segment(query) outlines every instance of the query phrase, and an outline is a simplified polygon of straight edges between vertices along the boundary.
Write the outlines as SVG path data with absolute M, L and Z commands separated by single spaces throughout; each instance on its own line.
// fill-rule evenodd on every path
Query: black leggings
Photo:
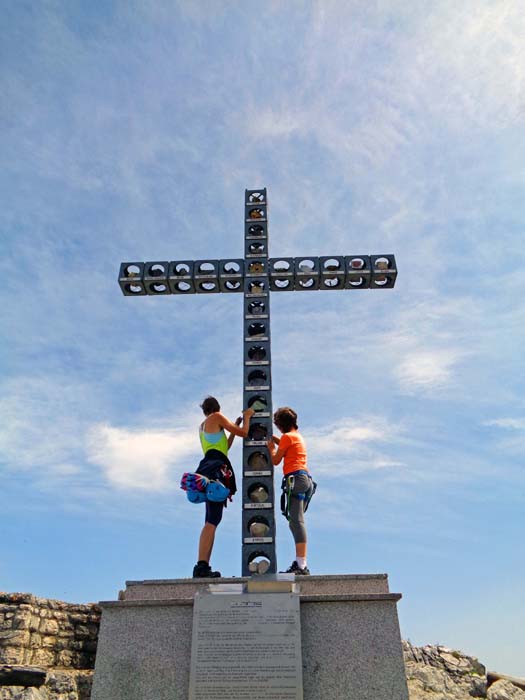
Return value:
M 206 504 L 205 522 L 213 525 L 218 526 L 221 521 L 225 502 L 206 501 L 205 506 Z

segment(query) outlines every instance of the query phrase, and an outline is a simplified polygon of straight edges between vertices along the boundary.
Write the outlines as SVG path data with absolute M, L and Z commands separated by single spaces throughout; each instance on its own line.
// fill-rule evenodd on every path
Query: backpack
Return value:
M 202 503 L 208 500 L 216 502 L 221 502 L 226 500 L 230 494 L 230 489 L 219 481 L 210 479 L 198 473 L 185 472 L 182 477 L 180 484 L 180 488 L 186 492 L 187 499 L 193 503 Z
M 221 502 L 226 500 L 230 494 L 230 489 L 228 488 L 219 481 L 210 481 L 206 489 L 206 498 L 210 501 Z
M 231 464 L 227 457 L 219 451 L 213 449 L 208 451 L 199 464 L 197 472 L 185 472 L 181 477 L 180 488 L 186 492 L 187 499 L 193 503 L 202 503 L 206 501 L 217 502 L 226 502 L 227 498 L 231 500 L 236 491 L 235 475 Z
M 206 502 L 207 498 L 206 493 L 199 491 L 195 491 L 187 490 L 186 493 L 187 499 L 192 503 L 201 503 Z
M 207 477 L 197 473 L 185 472 L 182 476 L 180 484 L 180 488 L 185 491 L 188 500 L 193 503 L 202 503 L 207 500 L 206 491 L 210 481 Z
M 209 479 L 203 475 L 197 473 L 185 472 L 181 478 L 180 487 L 182 490 L 189 491 L 205 492 L 207 486 L 209 482 Z

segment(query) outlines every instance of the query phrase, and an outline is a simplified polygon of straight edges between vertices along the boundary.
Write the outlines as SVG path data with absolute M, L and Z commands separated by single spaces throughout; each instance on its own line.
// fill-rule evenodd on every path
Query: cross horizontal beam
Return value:
M 354 289 L 382 289 L 394 287 L 397 275 L 396 261 L 393 254 L 359 255 L 308 257 L 259 258 L 255 256 L 246 259 L 157 261 L 143 262 L 125 262 L 120 265 L 119 283 L 124 296 L 208 293 L 233 293 L 254 291 L 257 296 L 268 291 L 300 291 Z

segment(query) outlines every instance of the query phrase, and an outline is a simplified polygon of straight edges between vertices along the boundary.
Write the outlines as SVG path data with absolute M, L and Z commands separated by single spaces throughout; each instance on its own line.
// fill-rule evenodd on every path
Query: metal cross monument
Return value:
M 177 294 L 244 293 L 244 353 L 243 408 L 251 408 L 255 411 L 248 436 L 243 443 L 242 516 L 242 576 L 265 571 L 274 574 L 277 570 L 275 545 L 276 525 L 275 514 L 274 471 L 265 442 L 272 433 L 270 292 L 324 290 L 386 289 L 394 287 L 397 272 L 394 255 L 359 255 L 283 258 L 268 258 L 268 205 L 266 189 L 245 190 L 244 221 L 245 255 L 242 259 L 179 261 L 128 262 L 120 264 L 119 283 L 123 293 L 128 296 Z

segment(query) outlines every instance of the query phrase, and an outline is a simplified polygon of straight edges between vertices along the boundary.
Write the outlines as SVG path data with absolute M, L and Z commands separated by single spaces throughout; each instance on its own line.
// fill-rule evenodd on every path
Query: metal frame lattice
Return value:
M 277 569 L 275 542 L 276 530 L 274 484 L 274 470 L 266 443 L 272 432 L 272 396 L 270 306 L 270 279 L 268 261 L 268 206 L 266 189 L 245 191 L 245 248 L 246 252 L 244 300 L 243 407 L 257 409 L 251 421 L 249 436 L 243 441 L 242 514 L 242 575 L 247 576 L 257 571 L 257 561 L 269 561 L 268 573 L 275 573 Z M 264 531 L 260 537 L 250 531 L 252 523 L 259 523 Z

